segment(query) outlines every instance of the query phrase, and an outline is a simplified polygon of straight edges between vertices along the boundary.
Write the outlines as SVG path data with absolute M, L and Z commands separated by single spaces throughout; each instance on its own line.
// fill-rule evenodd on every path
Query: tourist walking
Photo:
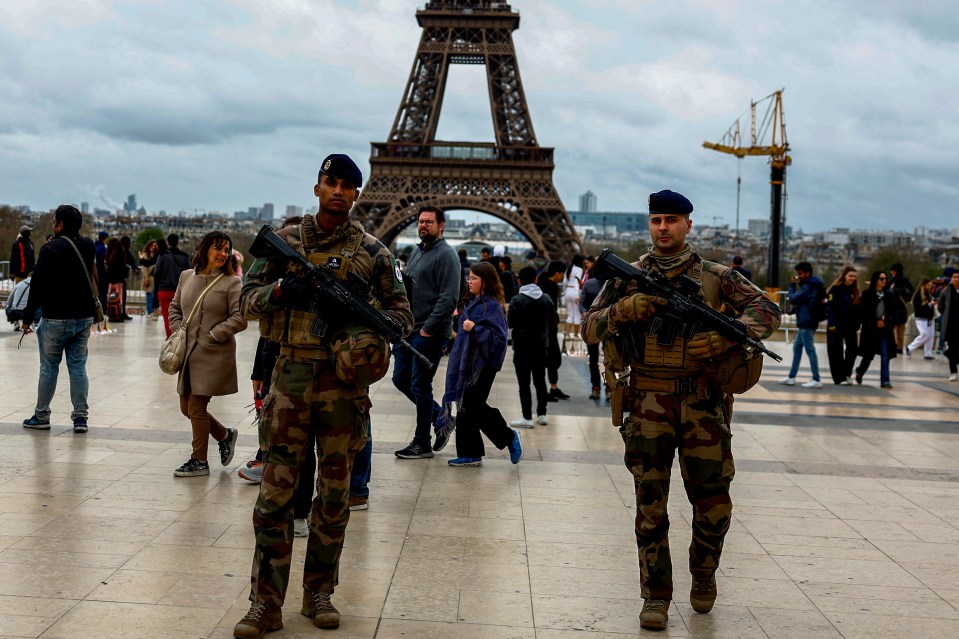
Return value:
M 114 237 L 109 239 L 107 246 L 106 267 L 108 284 L 106 312 L 110 322 L 122 322 L 129 318 L 126 314 L 124 289 L 129 269 L 126 251 L 118 238 Z
M 229 236 L 219 231 L 212 231 L 203 238 L 193 259 L 193 268 L 183 272 L 169 309 L 171 330 L 175 331 L 189 318 L 186 334 L 185 360 L 178 376 L 177 388 L 181 413 L 190 419 L 193 438 L 191 458 L 173 472 L 178 478 L 210 474 L 207 456 L 210 436 L 218 443 L 221 464 L 226 467 L 233 458 L 238 431 L 226 427 L 208 412 L 208 407 L 212 397 L 238 393 L 235 334 L 246 329 L 247 323 L 240 311 L 241 281 L 233 273 L 232 242 Z
M 930 278 L 924 277 L 920 281 L 912 300 L 915 322 L 918 334 L 911 344 L 905 346 L 905 355 L 910 358 L 913 351 L 923 347 L 924 360 L 934 360 L 935 328 L 934 318 L 937 302 L 932 293 L 933 283 Z
M 861 297 L 860 312 L 861 330 L 859 348 L 861 359 L 855 373 L 856 384 L 860 384 L 872 361 L 877 354 L 880 358 L 880 383 L 882 388 L 893 388 L 890 378 L 890 361 L 896 357 L 894 328 L 906 314 L 906 309 L 901 303 L 897 295 L 891 293 L 887 287 L 887 275 L 881 271 L 874 271 L 870 279 L 869 289 L 863 292 Z
M 534 268 L 528 266 L 521 269 L 517 277 L 520 285 L 518 294 L 509 302 L 507 317 L 509 326 L 512 330 L 513 363 L 518 385 L 522 418 L 511 422 L 512 426 L 520 428 L 534 428 L 532 396 L 530 388 L 531 380 L 536 392 L 536 423 L 542 425 L 548 424 L 547 415 L 548 392 L 546 384 L 546 361 L 550 320 L 554 312 L 554 302 L 534 283 L 536 276 Z
M 154 270 L 154 279 L 155 301 L 158 305 L 163 318 L 166 337 L 171 335 L 169 308 L 178 285 L 181 273 L 190 267 L 190 258 L 178 248 L 179 239 L 176 233 L 170 233 L 163 245 L 159 243 L 157 264 Z
M 943 350 L 948 359 L 949 373 L 948 381 L 957 381 L 959 372 L 957 368 L 959 364 L 959 272 L 952 272 L 950 279 L 950 284 L 941 291 L 939 297 L 939 304 L 942 316 L 942 333 L 944 337 Z
M 790 370 L 786 378 L 780 380 L 781 385 L 796 385 L 796 380 L 804 349 L 809 359 L 812 379 L 802 384 L 804 388 L 822 388 L 815 345 L 815 333 L 819 324 L 820 305 L 825 304 L 825 292 L 822 280 L 813 275 L 813 268 L 809 262 L 801 262 L 795 266 L 795 275 L 788 289 L 788 298 L 795 310 L 797 328 L 793 346 L 793 358 Z
M 592 276 L 592 269 L 595 264 L 595 257 L 589 256 L 583 261 L 586 268 L 583 287 L 581 291 L 580 304 L 581 313 L 585 315 L 591 306 L 601 290 L 603 282 Z M 599 370 L 599 344 L 586 342 L 586 347 L 588 358 L 588 367 L 591 389 L 588 399 L 595 400 L 600 400 L 601 377 Z
M 888 291 L 896 295 L 901 305 L 905 308 L 910 304 L 914 294 L 914 289 L 909 279 L 905 276 L 902 264 L 897 263 L 890 266 L 889 273 Z M 908 311 L 905 317 L 901 317 L 901 322 L 897 324 L 893 328 L 897 353 L 903 354 L 905 327 L 908 317 Z
M 33 318 L 39 309 L 42 316 L 37 330 L 40 364 L 37 403 L 32 416 L 23 421 L 24 428 L 50 430 L 51 404 L 56 391 L 60 362 L 65 354 L 70 383 L 71 417 L 75 434 L 88 431 L 88 401 L 89 380 L 86 370 L 90 330 L 94 322 L 95 308 L 92 274 L 95 264 L 95 248 L 91 240 L 80 236 L 82 216 L 79 210 L 69 205 L 61 205 L 54 212 L 53 239 L 42 246 L 34 268 L 29 297 L 24 313 L 24 318 Z M 32 325 L 25 319 L 22 328 L 24 335 L 32 332 Z
M 14 284 L 16 284 L 25 279 L 33 272 L 35 265 L 35 257 L 34 246 L 31 239 L 32 227 L 23 224 L 19 229 L 18 239 L 11 246 L 9 271 Z
M 558 335 L 559 315 L 558 310 L 562 300 L 562 293 L 560 286 L 565 275 L 566 267 L 564 262 L 556 260 L 549 263 L 545 270 L 537 275 L 537 284 L 554 302 L 554 312 L 550 321 L 549 336 L 549 343 L 546 362 L 547 370 L 547 378 L 550 386 L 549 401 L 554 402 L 569 399 L 570 395 L 562 391 L 558 386 L 558 371 L 562 364 L 562 352 L 560 347 Z
M 486 453 L 481 434 L 485 434 L 492 444 L 500 450 L 508 448 L 512 463 L 517 464 L 522 458 L 522 449 L 518 432 L 509 427 L 499 410 L 489 405 L 488 400 L 493 382 L 505 359 L 508 331 L 502 287 L 496 268 L 489 263 L 479 262 L 471 267 L 468 284 L 469 290 L 467 302 L 460 313 L 454 342 L 447 368 L 446 387 L 440 415 L 437 420 L 437 429 L 446 432 L 450 429 L 455 408 L 455 433 L 457 457 L 448 461 L 449 466 L 460 467 L 481 466 Z
M 845 266 L 838 277 L 830 286 L 827 292 L 827 353 L 830 372 L 835 384 L 844 385 L 851 385 L 854 366 L 858 350 L 857 346 L 860 317 L 859 307 L 861 295 L 858 283 L 858 274 L 853 266 Z
M 400 459 L 433 458 L 433 452 L 444 449 L 448 439 L 438 437 L 431 448 L 431 431 L 440 407 L 434 399 L 432 383 L 439 363 L 453 330 L 453 316 L 460 293 L 460 262 L 456 253 L 443 236 L 445 225 L 445 213 L 434 205 L 421 206 L 418 215 L 418 232 L 420 241 L 412 250 L 404 272 L 404 278 L 411 282 L 412 290 L 410 304 L 414 319 L 413 333 L 407 338 L 410 345 L 429 360 L 430 366 L 421 361 L 404 348 L 394 350 L 392 385 L 414 404 L 416 417 L 414 435 L 409 444 L 393 453 Z
M 141 273 L 141 288 L 144 292 L 145 300 L 145 312 L 147 317 L 154 320 L 158 319 L 154 312 L 154 290 L 153 279 L 155 267 L 159 252 L 159 247 L 158 240 L 153 239 L 148 241 L 144 246 L 139 255 L 139 266 Z
M 580 350 L 580 328 L 582 321 L 579 302 L 584 275 L 584 256 L 576 253 L 566 271 L 563 281 L 564 292 L 563 299 L 567 313 L 564 328 L 564 351 L 571 355 L 578 355 Z

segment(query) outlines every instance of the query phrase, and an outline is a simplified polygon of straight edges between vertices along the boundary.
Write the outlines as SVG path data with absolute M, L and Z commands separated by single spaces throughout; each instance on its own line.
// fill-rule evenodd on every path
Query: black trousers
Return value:
M 545 351 L 536 351 L 514 350 L 513 362 L 518 383 L 522 414 L 525 419 L 532 419 L 532 398 L 530 386 L 531 380 L 536 392 L 536 415 L 547 415 L 548 391 L 546 381 Z
M 599 355 L 599 343 L 594 344 L 587 344 L 588 362 L 588 367 L 590 378 L 591 387 L 594 389 L 600 388 L 601 384 L 600 374 L 598 365 Z
M 501 450 L 507 447 L 514 440 L 514 432 L 508 425 L 499 410 L 488 405 L 487 401 L 497 371 L 490 369 L 483 369 L 476 383 L 465 390 L 460 411 L 456 419 L 456 445 L 457 457 L 481 458 L 486 454 L 481 434 L 485 434 L 496 448 Z
M 546 366 L 549 384 L 555 386 L 558 382 L 558 371 L 562 363 L 562 357 L 558 339 L 555 332 L 551 331 L 547 351 Z
M 827 333 L 827 352 L 830 371 L 834 383 L 838 384 L 848 378 L 852 377 L 853 369 L 858 352 L 857 335 L 854 329 L 837 328 L 834 332 L 831 328 Z

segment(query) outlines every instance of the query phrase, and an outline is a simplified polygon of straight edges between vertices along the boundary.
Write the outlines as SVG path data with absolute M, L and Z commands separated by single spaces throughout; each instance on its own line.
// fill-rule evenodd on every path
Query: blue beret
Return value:
M 352 159 L 348 156 L 344 154 L 330 154 L 323 160 L 319 174 L 321 176 L 325 174 L 335 178 L 345 180 L 353 184 L 359 189 L 362 185 L 362 172 Z
M 649 196 L 648 201 L 649 213 L 669 214 L 676 215 L 689 215 L 693 210 L 693 205 L 686 197 L 679 193 L 668 190 L 663 190 Z
M 105 231 L 100 231 L 98 234 L 98 239 L 102 240 L 108 237 L 109 237 L 109 233 Z

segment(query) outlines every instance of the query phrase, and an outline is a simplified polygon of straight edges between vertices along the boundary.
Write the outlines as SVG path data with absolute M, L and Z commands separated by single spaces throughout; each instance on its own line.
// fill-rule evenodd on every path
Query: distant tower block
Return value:
M 487 0 L 434 0 L 415 13 L 423 30 L 415 61 L 387 143 L 372 143 L 371 175 L 353 212 L 369 231 L 389 245 L 403 229 L 415 222 L 418 208 L 427 203 L 446 209 L 465 209 L 493 215 L 515 226 L 537 248 L 542 248 L 552 257 L 564 257 L 582 251 L 582 244 L 553 184 L 553 149 L 538 146 L 524 94 L 511 33 L 519 27 L 520 17 L 507 3 Z M 436 141 L 436 135 L 450 64 L 485 64 L 496 143 Z

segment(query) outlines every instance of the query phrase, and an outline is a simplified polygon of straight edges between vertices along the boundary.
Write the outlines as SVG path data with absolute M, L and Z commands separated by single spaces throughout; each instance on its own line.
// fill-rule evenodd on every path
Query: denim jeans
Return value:
M 878 352 L 867 356 L 863 356 L 858 367 L 857 366 L 856 372 L 860 377 L 864 376 L 876 354 L 880 356 L 880 383 L 890 383 L 890 368 L 889 347 L 886 334 L 881 333 L 877 340 Z
M 369 489 L 368 485 L 370 480 L 371 472 L 372 438 L 372 430 L 371 421 L 368 416 L 369 439 L 364 449 L 355 455 L 351 471 L 349 495 L 353 497 L 369 497 Z
M 40 365 L 37 402 L 35 410 L 36 416 L 42 420 L 49 420 L 51 412 L 50 405 L 56 390 L 60 362 L 65 352 L 70 381 L 70 395 L 73 408 L 71 419 L 88 417 L 88 408 L 87 399 L 89 384 L 86 368 L 88 339 L 93 321 L 93 317 L 79 319 L 54 319 L 42 318 L 37 330 L 39 349 Z
M 441 408 L 433 398 L 432 382 L 445 345 L 448 339 L 436 336 L 424 337 L 416 331 L 407 339 L 411 346 L 426 357 L 433 365 L 430 369 L 422 363 L 405 348 L 401 346 L 393 349 L 394 364 L 392 382 L 397 389 L 416 405 L 416 427 L 413 441 L 428 446 L 431 440 L 430 428 Z
M 794 342 L 793 351 L 793 362 L 788 377 L 795 378 L 798 372 L 804 348 L 809 358 L 812 376 L 815 381 L 820 381 L 819 370 L 814 338 L 815 334 L 814 329 L 807 329 L 799 328 Z

